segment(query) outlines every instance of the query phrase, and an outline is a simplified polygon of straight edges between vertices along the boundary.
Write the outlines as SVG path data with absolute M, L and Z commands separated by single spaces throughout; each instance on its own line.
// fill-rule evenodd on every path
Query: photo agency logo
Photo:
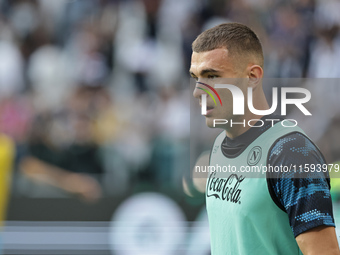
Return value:
M 278 87 L 272 87 L 272 104 L 269 110 L 261 110 L 255 109 L 253 101 L 253 88 L 249 87 L 247 90 L 247 105 L 250 112 L 256 115 L 263 116 L 273 114 L 277 109 L 279 100 L 280 98 L 281 108 L 281 116 L 287 116 L 287 105 L 295 105 L 304 115 L 308 116 L 312 115 L 303 104 L 305 104 L 310 101 L 311 97 L 310 91 L 304 88 L 298 87 L 281 87 L 281 97 L 279 98 Z M 195 82 L 206 87 L 207 89 L 199 87 L 196 88 L 203 90 L 206 94 L 201 95 L 201 115 L 207 115 L 207 95 L 209 95 L 217 106 L 216 101 L 212 93 L 207 90 L 210 89 L 217 97 L 222 107 L 223 106 L 221 98 L 216 89 L 227 89 L 231 92 L 233 103 L 233 115 L 245 115 L 245 97 L 241 89 L 235 85 L 229 84 L 215 84 L 214 87 L 202 82 Z M 260 127 L 264 125 L 263 120 L 257 119 L 253 119 L 248 121 L 233 123 L 236 124 L 247 124 L 251 127 Z M 232 120 L 220 119 L 213 119 L 213 126 L 227 124 L 233 125 Z M 298 124 L 296 120 L 292 119 L 287 119 L 281 122 L 284 127 L 294 127 Z M 255 123 L 260 120 L 261 126 L 253 126 L 251 123 Z M 265 119 L 268 121 L 272 121 L 272 126 L 277 119 Z M 289 97 L 288 95 L 295 95 L 295 96 L 299 94 L 301 98 L 297 98 L 293 96 Z
M 213 99 L 215 106 L 217 106 L 216 100 L 215 99 L 213 95 L 206 89 L 199 87 L 196 88 L 203 90 L 206 94 L 202 94 L 202 99 L 201 97 L 202 102 L 201 113 L 202 115 L 206 115 L 207 113 L 207 94 Z M 209 85 L 202 82 L 197 82 L 195 83 L 200 84 L 204 86 L 205 86 L 215 93 L 215 94 L 219 100 L 219 101 L 222 107 L 223 106 L 222 103 L 221 99 L 219 95 L 215 89 Z

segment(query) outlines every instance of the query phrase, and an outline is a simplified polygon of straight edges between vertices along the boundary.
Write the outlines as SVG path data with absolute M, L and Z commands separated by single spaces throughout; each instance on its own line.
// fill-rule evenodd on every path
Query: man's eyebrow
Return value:
M 213 69 L 205 69 L 200 72 L 200 76 L 203 76 L 207 74 L 208 73 L 220 73 L 220 71 Z M 196 75 L 191 71 L 189 71 L 189 72 L 191 76 L 195 76 L 196 78 Z
M 218 73 L 220 72 L 214 69 L 205 69 L 201 71 L 200 74 L 202 76 L 203 76 L 208 73 Z

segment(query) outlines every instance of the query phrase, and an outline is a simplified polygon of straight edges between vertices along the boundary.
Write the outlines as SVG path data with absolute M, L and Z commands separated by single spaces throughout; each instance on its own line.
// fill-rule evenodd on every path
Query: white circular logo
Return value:
M 251 149 L 248 155 L 247 160 L 248 165 L 253 166 L 251 165 L 255 165 L 260 161 L 262 154 L 262 150 L 260 146 L 255 146 L 255 147 Z
M 185 217 L 179 206 L 170 198 L 160 194 L 148 192 L 135 195 L 129 198 L 121 204 L 114 214 L 111 222 L 109 240 L 112 252 L 116 255 L 169 255 L 174 254 L 179 245 L 185 240 L 185 231 L 186 227 Z

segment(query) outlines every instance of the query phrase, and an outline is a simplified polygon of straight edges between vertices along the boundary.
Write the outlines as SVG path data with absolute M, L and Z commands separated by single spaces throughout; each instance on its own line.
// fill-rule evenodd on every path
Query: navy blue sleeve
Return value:
M 319 171 L 315 171 L 312 175 L 301 175 L 300 171 L 280 172 L 267 174 L 267 179 L 269 191 L 275 203 L 288 214 L 290 225 L 295 237 L 308 230 L 322 225 L 331 226 L 335 226 L 334 222 L 328 172 L 323 172 L 321 168 L 321 164 L 326 164 L 324 158 L 319 150 L 307 137 L 300 133 L 291 133 L 275 142 L 269 152 L 267 164 L 271 166 L 294 166 L 298 167 L 307 164 L 314 164 Z

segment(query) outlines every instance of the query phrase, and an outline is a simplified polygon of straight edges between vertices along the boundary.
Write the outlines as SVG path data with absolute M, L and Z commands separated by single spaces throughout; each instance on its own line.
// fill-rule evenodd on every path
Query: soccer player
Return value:
M 321 255 L 340 254 L 332 211 L 328 173 L 319 172 L 311 178 L 297 178 L 296 174 L 282 171 L 274 175 L 268 174 L 263 178 L 251 178 L 240 173 L 226 173 L 222 176 L 215 172 L 209 173 L 206 186 L 206 201 L 210 230 L 212 255 L 249 255 L 300 254 L 309 255 L 316 254 Z M 246 107 L 243 115 L 233 115 L 231 92 L 227 89 L 215 88 L 223 103 L 215 105 L 212 98 L 207 93 L 205 84 L 214 84 L 222 78 L 233 78 L 237 87 L 246 95 L 248 87 L 252 88 L 254 109 L 265 110 L 269 109 L 262 87 L 263 67 L 263 54 L 261 44 L 256 34 L 247 26 L 236 23 L 225 23 L 205 31 L 198 36 L 192 45 L 192 55 L 190 73 L 197 82 L 193 94 L 202 104 L 203 94 L 206 99 L 207 110 L 205 116 L 207 126 L 214 127 L 214 119 L 226 119 L 228 123 L 218 125 L 223 131 L 215 140 L 210 156 L 210 165 L 235 166 L 239 169 L 243 166 L 260 165 L 276 167 L 292 165 L 297 166 L 325 164 L 324 156 L 299 127 L 284 127 L 281 120 L 274 122 L 264 120 L 269 116 L 259 116 L 254 114 Z M 251 125 L 264 125 L 260 128 L 252 127 L 248 125 L 229 125 L 232 121 L 236 123 L 246 123 L 254 118 L 262 120 Z

